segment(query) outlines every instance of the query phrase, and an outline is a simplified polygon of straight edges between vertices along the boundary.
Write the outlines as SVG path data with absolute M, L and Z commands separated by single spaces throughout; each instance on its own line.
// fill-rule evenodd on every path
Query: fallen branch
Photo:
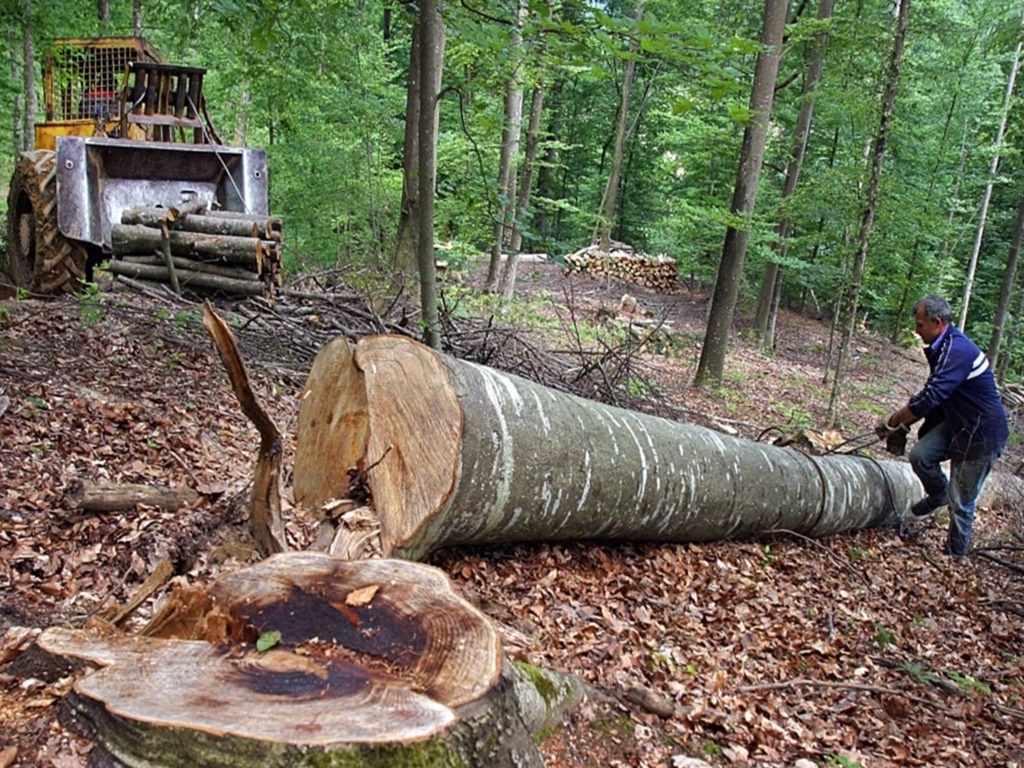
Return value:
M 197 492 L 187 487 L 172 488 L 161 486 L 134 484 L 111 484 L 79 479 L 71 482 L 65 490 L 64 498 L 66 506 L 76 511 L 99 512 L 123 512 L 133 510 L 138 504 L 170 511 L 174 511 L 195 502 L 200 497 Z
M 767 690 L 786 690 L 803 686 L 810 687 L 850 690 L 894 696 L 900 696 L 917 703 L 928 706 L 946 714 L 953 714 L 950 710 L 940 703 L 899 690 L 885 687 L 863 684 L 828 681 L 820 681 L 809 679 L 795 679 L 795 680 L 739 687 L 737 691 L 741 693 L 757 692 Z
M 975 555 L 1000 565 L 1018 573 L 1024 573 L 1024 566 L 1007 560 L 1003 558 L 996 556 L 986 549 L 973 550 Z

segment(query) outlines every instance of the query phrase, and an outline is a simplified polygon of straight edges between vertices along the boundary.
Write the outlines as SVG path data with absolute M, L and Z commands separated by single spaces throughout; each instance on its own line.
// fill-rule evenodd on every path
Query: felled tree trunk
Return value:
M 453 593 L 446 575 L 430 566 L 395 560 L 348 562 L 316 553 L 285 553 L 218 578 L 206 592 L 188 588 L 154 624 L 154 637 L 55 628 L 40 635 L 39 646 L 56 657 L 78 659 L 99 669 L 78 679 L 62 710 L 64 723 L 93 739 L 96 765 L 326 766 L 391 765 L 452 766 L 544 766 L 527 726 L 542 726 L 544 718 L 520 709 L 522 675 L 503 663 L 499 636 L 488 618 Z
M 853 456 L 816 457 L 566 395 L 509 374 L 444 356 L 403 336 L 376 336 L 363 339 L 354 348 L 343 338 L 326 345 L 313 364 L 300 414 L 294 480 L 296 499 L 310 506 L 350 496 L 368 496 L 384 555 L 417 559 L 437 547 L 474 543 L 593 538 L 669 541 L 706 541 L 785 530 L 811 536 L 891 524 L 923 493 L 908 464 Z

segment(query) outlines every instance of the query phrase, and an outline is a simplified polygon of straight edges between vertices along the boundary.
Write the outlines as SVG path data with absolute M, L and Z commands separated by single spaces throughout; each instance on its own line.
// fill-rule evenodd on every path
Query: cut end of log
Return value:
M 294 476 L 295 500 L 313 508 L 320 508 L 336 499 L 369 496 L 369 505 L 378 520 L 380 543 L 385 557 L 405 549 L 450 498 L 458 472 L 462 413 L 456 393 L 439 354 L 402 336 L 365 337 L 355 349 L 342 337 L 324 346 L 312 365 L 300 414 Z

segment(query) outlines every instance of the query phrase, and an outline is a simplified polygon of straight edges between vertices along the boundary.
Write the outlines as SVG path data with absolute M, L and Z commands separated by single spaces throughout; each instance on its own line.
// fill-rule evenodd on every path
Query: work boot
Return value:
M 929 497 L 925 497 L 911 506 L 911 513 L 916 517 L 923 517 L 931 514 L 946 504 L 942 501 L 936 502 Z

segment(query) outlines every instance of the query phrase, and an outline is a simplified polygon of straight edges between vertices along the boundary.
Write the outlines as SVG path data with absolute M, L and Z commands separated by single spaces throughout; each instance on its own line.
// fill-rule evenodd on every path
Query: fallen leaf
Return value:
M 379 590 L 379 585 L 370 585 L 365 587 L 354 590 L 346 596 L 345 603 L 350 606 L 363 606 L 368 605 Z

